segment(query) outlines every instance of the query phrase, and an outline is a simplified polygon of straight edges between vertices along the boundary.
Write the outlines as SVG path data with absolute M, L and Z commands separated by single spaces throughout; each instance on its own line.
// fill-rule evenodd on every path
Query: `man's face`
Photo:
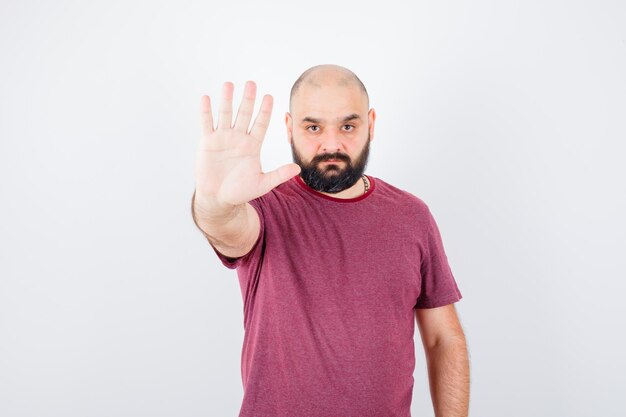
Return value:
M 292 103 L 292 113 L 287 113 L 286 120 L 289 138 L 292 151 L 293 161 L 301 167 L 300 176 L 308 186 L 318 191 L 330 193 L 337 193 L 353 186 L 363 176 L 368 160 L 371 135 L 375 114 L 372 108 L 368 113 L 366 96 L 354 85 L 344 86 L 330 84 L 319 86 L 302 85 Z

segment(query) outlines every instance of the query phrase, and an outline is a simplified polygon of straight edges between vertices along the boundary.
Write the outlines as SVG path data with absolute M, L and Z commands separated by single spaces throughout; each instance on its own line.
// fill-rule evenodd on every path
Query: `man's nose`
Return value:
M 321 142 L 320 146 L 325 153 L 333 153 L 337 151 L 340 151 L 342 147 L 340 133 L 333 129 L 328 129 L 324 134 L 321 138 Z

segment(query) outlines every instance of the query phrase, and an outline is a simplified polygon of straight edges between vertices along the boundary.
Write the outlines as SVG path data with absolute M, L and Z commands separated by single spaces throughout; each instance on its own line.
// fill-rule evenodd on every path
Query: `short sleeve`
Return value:
M 260 233 L 254 245 L 248 253 L 239 257 L 235 258 L 228 257 L 221 253 L 209 242 L 211 247 L 223 265 L 230 269 L 237 269 L 241 264 L 249 263 L 252 259 L 260 256 L 262 244 L 260 243 L 263 241 L 265 232 L 265 221 L 263 211 L 260 206 L 260 200 L 258 198 L 248 202 L 256 209 L 260 222 Z
M 427 209 L 425 248 L 423 252 L 420 269 L 421 277 L 421 291 L 414 308 L 433 308 L 442 306 L 459 301 L 462 297 L 450 267 L 444 248 L 440 232 L 433 216 L 429 209 Z

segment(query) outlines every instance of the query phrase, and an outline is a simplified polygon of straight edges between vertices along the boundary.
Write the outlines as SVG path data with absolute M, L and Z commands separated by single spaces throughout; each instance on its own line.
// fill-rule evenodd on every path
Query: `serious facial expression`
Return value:
M 315 190 L 331 193 L 337 193 L 353 186 L 363 175 L 368 161 L 370 137 L 369 123 L 366 98 L 360 89 L 354 85 L 321 84 L 316 86 L 302 85 L 293 101 L 292 113 L 288 119 L 292 126 L 290 139 L 293 161 L 301 167 L 300 175 L 305 183 Z

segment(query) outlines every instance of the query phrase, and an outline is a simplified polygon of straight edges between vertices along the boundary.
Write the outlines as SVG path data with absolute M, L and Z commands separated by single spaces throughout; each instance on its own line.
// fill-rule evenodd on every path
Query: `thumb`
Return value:
M 299 165 L 294 163 L 290 163 L 282 166 L 272 171 L 263 174 L 261 185 L 261 190 L 263 195 L 279 185 L 294 177 L 296 175 L 300 173 L 301 169 Z

